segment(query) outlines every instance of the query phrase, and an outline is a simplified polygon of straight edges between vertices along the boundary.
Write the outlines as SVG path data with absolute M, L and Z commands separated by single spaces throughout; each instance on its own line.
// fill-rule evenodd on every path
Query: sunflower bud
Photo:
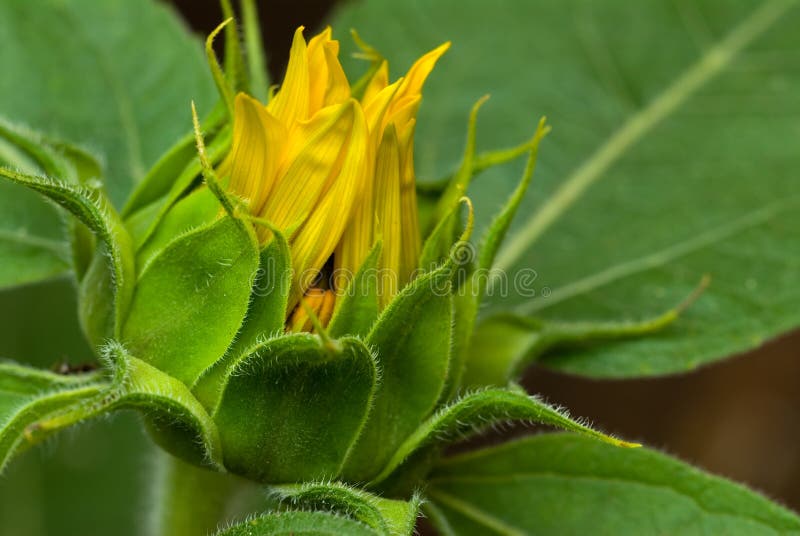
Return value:
M 406 457 L 428 443 L 426 424 L 458 390 L 466 350 L 483 286 L 470 286 L 474 262 L 462 263 L 452 253 L 472 232 L 471 204 L 461 197 L 473 172 L 470 150 L 461 171 L 432 199 L 436 209 L 421 227 L 414 162 L 414 134 L 425 81 L 450 44 L 446 43 L 420 57 L 403 76 L 391 82 L 388 63 L 378 56 L 363 83 L 350 84 L 339 61 L 339 45 L 328 28 L 306 43 L 302 27 L 295 32 L 285 79 L 266 104 L 229 83 L 242 77 L 224 75 L 206 43 L 223 102 L 201 125 L 195 111 L 193 137 L 178 144 L 148 173 L 119 216 L 108 206 L 77 212 L 98 237 L 98 249 L 80 281 L 82 319 L 87 336 L 98 346 L 109 341 L 105 356 L 115 371 L 114 397 L 104 393 L 90 408 L 95 414 L 129 404 L 151 412 L 151 430 L 159 444 L 185 459 L 267 483 L 332 478 L 405 489 L 394 473 L 405 473 Z M 489 247 L 496 248 L 516 207 L 513 201 L 490 230 Z M 93 206 L 90 199 L 71 200 L 68 208 Z M 461 206 L 470 207 L 467 230 L 463 231 Z M 540 410 L 525 407 L 524 419 Z M 491 263 L 493 248 L 481 258 Z

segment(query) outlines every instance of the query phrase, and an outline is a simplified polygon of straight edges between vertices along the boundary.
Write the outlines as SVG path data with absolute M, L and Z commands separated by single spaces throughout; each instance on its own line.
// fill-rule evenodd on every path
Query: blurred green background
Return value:
M 524 381 L 530 391 L 540 393 L 550 401 L 569 407 L 573 414 L 587 417 L 604 430 L 657 447 L 712 472 L 743 482 L 796 510 L 800 508 L 800 432 L 797 425 L 800 408 L 800 332 L 768 343 L 759 350 L 703 368 L 695 373 L 659 379 L 628 381 L 591 381 L 534 368 Z M 153 448 L 133 415 L 121 415 L 72 430 L 20 457 L 0 480 L 0 534 L 17 536 L 140 535 L 148 509 L 147 481 L 153 460 Z M 0 293 L 0 356 L 47 368 L 64 361 L 75 364 L 86 362 L 91 353 L 79 334 L 71 281 L 59 280 Z M 333 8 L 334 1 L 263 1 L 262 26 L 273 79 L 278 79 L 284 67 L 292 32 L 301 23 L 313 30 L 320 27 Z M 196 32 L 206 35 L 222 18 L 214 1 L 181 0 L 172 2 Z M 528 433 L 515 428 L 509 434 Z M 342 28 L 338 36 L 346 38 Z

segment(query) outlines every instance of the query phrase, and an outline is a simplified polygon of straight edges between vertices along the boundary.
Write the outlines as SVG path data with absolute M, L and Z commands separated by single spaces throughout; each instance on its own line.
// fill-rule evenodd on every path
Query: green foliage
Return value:
M 270 514 L 266 514 L 218 532 L 216 536 L 338 536 L 342 535 L 355 536 L 376 536 L 380 534 L 358 522 L 345 517 L 336 516 L 321 512 L 309 512 L 298 511 Z
M 638 321 L 565 323 L 545 321 L 508 314 L 499 314 L 487 318 L 477 326 L 468 349 L 466 372 L 462 380 L 464 386 L 473 388 L 488 385 L 504 386 L 508 381 L 520 378 L 526 367 L 532 363 L 562 350 L 577 349 L 584 351 L 600 344 L 606 344 L 610 341 L 624 340 L 645 336 L 652 336 L 668 327 L 679 318 L 679 314 L 685 306 L 681 305 L 655 317 Z M 684 304 L 690 303 L 695 296 L 691 296 Z M 694 292 L 701 290 L 702 286 Z
M 426 453 L 421 450 L 444 446 L 458 439 L 463 439 L 476 434 L 491 426 L 507 422 L 518 421 L 546 424 L 566 430 L 580 433 L 616 446 L 637 447 L 638 445 L 621 441 L 596 431 L 570 418 L 564 410 L 560 410 L 522 392 L 512 390 L 490 389 L 483 391 L 469 394 L 438 410 L 436 414 L 421 424 L 417 430 L 396 450 L 388 464 L 373 481 L 378 483 L 390 477 L 396 471 L 413 455 L 422 455 L 424 460 Z
M 33 443 L 32 433 L 38 421 L 71 406 L 88 400 L 97 395 L 103 386 L 96 374 L 73 376 L 66 376 L 38 370 L 11 363 L 0 363 L 0 473 L 4 469 L 11 458 Z
M 123 330 L 123 340 L 133 354 L 189 385 L 193 384 L 199 375 L 223 355 L 239 329 L 247 310 L 253 276 L 258 268 L 258 253 L 252 231 L 246 223 L 223 216 L 219 221 L 176 238 L 147 265 L 142 268 L 129 315 Z
M 364 425 L 376 387 L 378 372 L 374 358 L 364 344 L 354 338 L 327 342 L 308 334 L 278 336 L 259 345 L 228 367 L 219 404 L 213 416 L 222 434 L 226 467 L 232 471 L 258 481 L 277 483 L 330 478 L 338 475 Z
M 428 496 L 432 501 L 427 513 L 443 534 L 465 535 L 495 533 L 510 534 L 608 535 L 631 534 L 800 534 L 800 518 L 743 487 L 704 473 L 649 449 L 619 449 L 575 435 L 546 434 L 455 457 L 442 462 L 429 480 Z
M 381 382 L 374 397 L 369 420 L 345 466 L 344 476 L 350 481 L 367 481 L 377 474 L 387 462 L 391 454 L 425 417 L 433 411 L 443 389 L 449 365 L 452 317 L 450 287 L 450 266 L 444 266 L 413 281 L 388 305 L 366 339 L 366 344 L 377 352 L 381 374 Z
M 121 324 L 132 298 L 135 280 L 135 261 L 130 237 L 118 215 L 101 192 L 93 192 L 65 182 L 0 168 L 0 177 L 35 191 L 64 209 L 97 236 L 104 249 L 97 251 L 88 269 L 88 274 L 81 283 L 81 317 L 85 331 L 90 341 L 98 345 L 110 337 L 119 335 Z
M 800 324 L 797 239 L 800 223 L 795 172 L 799 156 L 795 146 L 798 79 L 786 61 L 764 62 L 757 59 L 794 45 L 800 11 L 791 0 L 690 3 L 679 9 L 670 1 L 643 2 L 578 0 L 567 7 L 558 2 L 507 2 L 487 7 L 486 3 L 443 0 L 437 2 L 374 0 L 343 5 L 333 22 L 334 28 L 354 28 L 387 57 L 398 75 L 419 52 L 449 39 L 455 43 L 428 83 L 418 123 L 416 159 L 421 178 L 440 177 L 460 159 L 464 109 L 483 93 L 492 93 L 479 118 L 477 146 L 481 149 L 515 142 L 529 134 L 532 120 L 546 114 L 554 126 L 538 164 L 537 175 L 494 265 L 507 273 L 507 293 L 495 282 L 485 313 L 502 309 L 555 321 L 608 321 L 650 317 L 669 308 L 707 273 L 714 279 L 707 293 L 671 328 L 653 336 L 560 353 L 545 360 L 545 365 L 579 375 L 625 377 L 681 372 L 753 347 Z M 518 167 L 489 169 L 470 188 L 480 230 L 517 181 Z M 522 268 L 535 269 L 534 296 L 514 292 L 514 279 Z M 620 21 L 637 21 L 628 31 L 619 31 Z
M 420 498 L 415 495 L 408 501 L 386 499 L 340 483 L 315 483 L 311 482 L 299 485 L 271 487 L 281 500 L 288 502 L 294 508 L 329 511 L 350 517 L 369 527 L 379 534 L 389 536 L 404 536 L 413 534 L 421 502 Z
M 108 375 L 65 376 L 0 363 L 0 470 L 11 456 L 67 426 L 126 408 L 140 411 L 156 443 L 185 461 L 272 485 L 286 502 L 277 510 L 218 533 L 230 536 L 269 534 L 411 534 L 424 488 L 433 520 L 445 534 L 800 532 L 800 519 L 750 492 L 655 453 L 601 434 L 514 387 L 461 392 L 465 386 L 507 385 L 535 358 L 557 368 L 589 375 L 624 376 L 681 371 L 750 346 L 797 324 L 796 254 L 784 237 L 797 232 L 796 153 L 790 143 L 765 143 L 758 114 L 772 111 L 764 96 L 777 100 L 782 109 L 772 128 L 790 140 L 793 79 L 771 64 L 752 74 L 747 57 L 785 45 L 798 15 L 788 0 L 693 7 L 712 22 L 697 48 L 686 36 L 699 37 L 666 3 L 578 2 L 572 6 L 515 3 L 513 8 L 447 0 L 424 6 L 380 0 L 344 8 L 339 19 L 379 35 L 388 52 L 417 55 L 408 35 L 422 37 L 420 13 L 435 23 L 437 40 L 451 38 L 458 44 L 426 96 L 416 154 L 426 174 L 441 174 L 461 133 L 452 118 L 477 91 L 500 90 L 478 130 L 478 102 L 471 112 L 462 164 L 447 180 L 420 186 L 424 272 L 379 314 L 375 268 L 382 248 L 377 244 L 338 305 L 328 334 L 283 334 L 291 278 L 288 242 L 279 234 L 262 250 L 250 225 L 269 224 L 240 216 L 237 201 L 221 190 L 213 170 L 230 150 L 231 130 L 225 107 L 238 89 L 268 90 L 252 1 L 243 1 L 245 57 L 235 21 L 219 26 L 205 47 L 223 99 L 203 122 L 208 150 L 195 113 L 195 134 L 178 138 L 188 125 L 189 100 L 210 100 L 210 81 L 200 63 L 199 46 L 179 31 L 169 13 L 148 0 L 48 1 L 33 8 L 20 1 L 0 5 L 0 30 L 5 35 L 0 60 L 15 75 L 0 83 L 0 98 L 19 119 L 78 142 L 92 139 L 105 156 L 105 171 L 91 153 L 0 122 L 0 162 L 15 167 L 0 170 L 13 184 L 0 184 L 0 288 L 61 274 L 72 263 L 79 284 L 82 325 L 92 343 L 105 345 Z M 445 445 L 507 421 L 534 421 L 581 433 L 538 437 L 441 461 Z M 519 109 L 554 116 L 557 149 L 544 158 L 540 187 L 527 194 L 544 122 L 530 141 L 510 149 L 475 156 L 485 138 L 501 144 L 528 134 L 530 118 Z M 705 272 L 723 275 L 701 303 L 672 327 L 682 306 L 645 321 L 614 321 L 618 309 L 644 316 L 661 310 Z M 536 259 L 537 298 L 499 296 L 501 277 L 471 279 L 476 269 L 500 268 L 509 278 Z M 473 210 L 462 235 L 460 203 L 469 188 L 480 215 L 509 199 L 494 220 L 479 216 L 485 237 L 478 259 L 456 257 L 473 228 Z M 186 496 L 201 499 L 218 476 L 235 488 L 236 478 L 206 471 L 194 482 L 185 466 L 170 497 L 200 481 Z M 69 255 L 55 214 L 19 186 L 28 186 L 68 211 Z M 511 172 L 487 169 L 530 151 L 524 177 L 512 192 Z M 117 206 L 138 181 L 120 217 L 95 180 L 105 175 Z M 225 27 L 225 73 L 218 64 L 210 42 Z M 475 22 L 503 27 L 503 35 L 474 40 Z M 642 45 L 676 43 L 667 58 L 656 51 L 642 64 Z M 221 504 L 194 524 L 212 526 L 225 505 Z M 653 339 L 586 347 L 659 331 Z M 485 290 L 491 306 L 472 330 Z M 622 17 L 640 21 L 630 32 L 617 31 Z M 361 43 L 376 68 L 380 55 Z M 512 304 L 514 312 L 497 314 L 499 306 Z M 361 489 L 329 481 L 341 477 Z M 471 183 L 485 169 L 487 181 Z M 767 177 L 752 185 L 755 171 Z M 178 524 L 174 532 L 196 532 Z
M 289 246 L 284 235 L 274 230 L 272 240 L 261 250 L 258 276 L 255 279 L 247 316 L 230 352 L 235 355 L 245 351 L 262 341 L 282 331 L 285 323 L 291 284 L 291 260 Z
M 189 101 L 194 100 L 208 108 L 216 95 L 197 39 L 186 32 L 184 25 L 168 6 L 147 0 L 86 1 L 82 0 L 47 0 L 35 3 L 20 1 L 3 2 L 0 8 L 0 34 L 4 37 L 0 51 L 0 63 L 9 74 L 0 84 L 0 102 L 12 121 L 24 123 L 47 134 L 96 148 L 104 156 L 110 196 L 119 206 L 131 189 L 169 146 L 188 130 L 191 124 Z

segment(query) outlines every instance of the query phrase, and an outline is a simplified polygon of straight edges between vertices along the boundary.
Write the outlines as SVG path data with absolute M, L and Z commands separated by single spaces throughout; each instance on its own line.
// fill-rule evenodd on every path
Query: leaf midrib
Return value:
M 632 147 L 648 134 L 697 91 L 725 69 L 742 51 L 767 30 L 791 7 L 795 4 L 797 0 L 770 0 L 756 9 L 724 37 L 702 55 L 671 84 L 645 107 L 631 117 L 581 165 L 564 180 L 562 184 L 522 226 L 499 253 L 495 266 L 498 273 L 511 269 L 540 237 L 584 194 L 587 189 L 604 176 L 605 172 Z M 489 293 L 498 278 L 493 278 L 490 284 Z

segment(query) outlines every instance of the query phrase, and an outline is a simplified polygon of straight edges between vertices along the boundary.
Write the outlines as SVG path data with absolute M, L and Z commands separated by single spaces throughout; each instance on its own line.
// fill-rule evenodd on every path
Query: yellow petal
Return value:
M 369 134 L 368 161 L 367 165 L 368 175 L 363 184 L 362 194 L 354 207 L 351 222 L 345 231 L 334 255 L 334 271 L 337 277 L 336 287 L 338 291 L 344 291 L 346 286 L 359 269 L 374 245 L 375 209 L 374 195 L 375 181 L 373 176 L 377 149 L 383 136 L 384 117 L 394 95 L 402 82 L 401 79 L 390 86 L 386 87 L 373 97 L 364 109 Z
M 421 236 L 420 236 L 414 165 L 413 141 L 416 121 L 412 118 L 401 135 L 399 142 L 401 149 L 401 181 L 400 196 L 401 218 L 401 255 L 399 265 L 399 277 L 401 286 L 407 283 L 412 279 L 418 266 L 421 250 Z
M 266 108 L 285 125 L 290 125 L 295 121 L 308 119 L 309 115 L 309 66 L 307 46 L 302 34 L 304 28 L 300 26 L 295 32 L 286 74 L 280 89 Z
M 421 104 L 422 96 L 418 94 L 410 96 L 404 97 L 398 100 L 397 98 L 393 101 L 390 109 L 385 118 L 385 123 L 393 123 L 397 126 L 398 130 L 405 130 L 410 121 L 415 118 Z
M 446 42 L 435 49 L 425 54 L 416 61 L 409 70 L 405 78 L 405 82 L 399 93 L 399 98 L 416 95 L 420 94 L 423 86 L 427 78 L 438 60 L 450 47 L 450 42 Z
M 351 94 L 350 85 L 338 58 L 339 49 L 339 45 L 338 41 L 331 41 L 325 44 L 324 49 L 328 75 L 325 97 L 323 105 L 327 106 L 341 103 L 350 98 Z
M 335 104 L 341 104 L 350 98 L 350 86 L 343 69 L 338 59 L 339 49 L 339 42 L 331 39 L 331 28 L 327 27 L 324 31 L 310 40 L 308 47 L 308 57 L 310 78 L 309 89 L 309 114 L 312 115 L 321 108 Z
M 326 27 L 322 32 L 311 39 L 308 44 L 308 72 L 310 73 L 309 82 L 309 115 L 313 115 L 317 111 L 323 107 L 326 89 L 328 82 L 327 62 L 325 56 L 324 47 L 331 39 L 332 32 L 330 27 Z
M 375 216 L 374 201 L 374 184 L 370 171 L 374 167 L 367 165 L 361 191 L 354 205 L 349 225 L 347 226 L 335 251 L 334 258 L 334 286 L 338 292 L 346 291 L 346 287 L 353 278 L 366 258 L 374 243 L 374 236 L 373 232 Z
M 386 117 L 387 112 L 398 90 L 402 83 L 402 78 L 391 85 L 386 87 L 376 94 L 368 101 L 364 101 L 364 111 L 371 137 L 371 146 L 377 148 L 383 136 L 383 130 L 387 122 Z
M 389 80 L 388 62 L 384 60 L 370 80 L 365 89 L 362 98 L 362 102 L 366 105 L 381 91 L 388 86 Z
M 350 221 L 353 207 L 363 193 L 364 185 L 367 175 L 367 146 L 368 134 L 365 120 L 360 107 L 356 101 L 350 100 L 345 106 L 350 110 L 351 126 L 349 141 L 345 143 L 345 149 L 340 170 L 324 193 L 307 220 L 299 230 L 292 244 L 292 260 L 296 285 L 302 291 L 306 291 L 334 251 Z
M 343 156 L 353 127 L 356 110 L 352 100 L 344 104 L 323 108 L 311 120 L 298 124 L 292 131 L 282 166 L 278 173 L 278 179 L 261 213 L 262 216 L 284 231 L 295 229 L 305 221 L 317 204 L 320 197 L 338 175 L 342 165 Z
M 381 307 L 385 307 L 398 292 L 401 284 L 400 275 L 401 250 L 403 246 L 401 236 L 401 156 L 397 132 L 394 125 L 389 125 L 385 130 L 377 155 L 375 170 L 375 195 L 376 237 L 382 240 L 383 247 L 379 265 L 380 282 L 379 301 Z
M 273 186 L 277 169 L 285 146 L 287 134 L 285 127 L 265 110 L 260 102 L 240 92 L 235 98 L 233 139 L 232 148 L 220 171 L 223 176 L 230 175 L 229 189 L 247 202 L 252 213 L 258 214 Z
M 313 288 L 308 290 L 303 300 L 317 317 L 323 327 L 326 327 L 330 321 L 333 313 L 335 301 L 335 294 L 330 290 L 325 290 L 317 288 Z M 295 309 L 288 323 L 287 329 L 293 332 L 313 331 L 313 325 L 306 310 L 302 305 L 298 305 Z

